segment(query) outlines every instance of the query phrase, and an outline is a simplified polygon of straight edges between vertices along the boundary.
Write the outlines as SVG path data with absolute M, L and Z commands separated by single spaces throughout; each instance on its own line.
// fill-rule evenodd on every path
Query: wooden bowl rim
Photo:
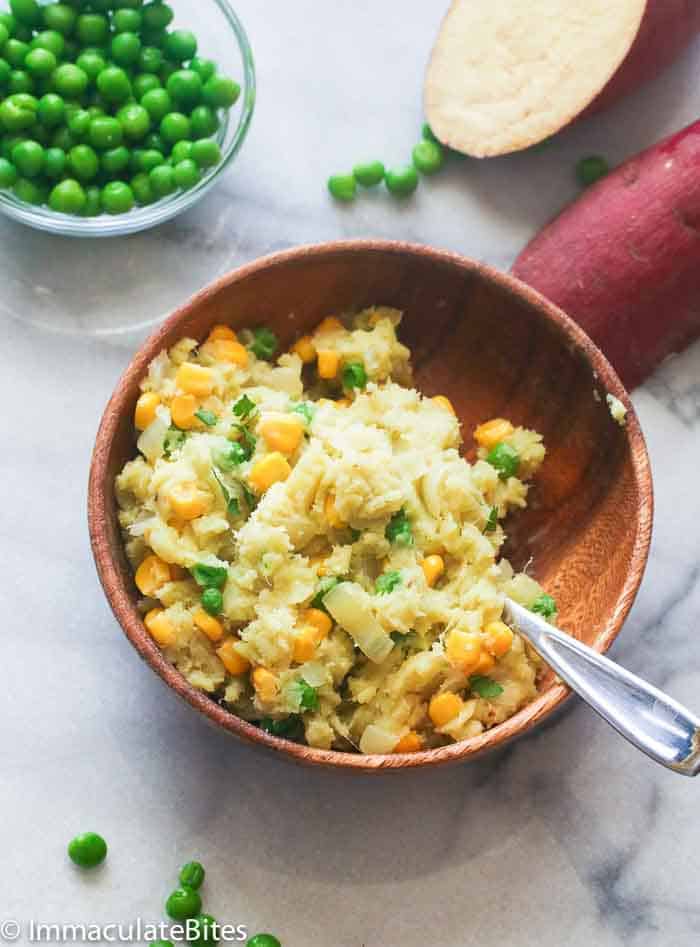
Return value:
M 164 338 L 208 297 L 269 268 L 307 260 L 326 260 L 358 252 L 405 255 L 454 267 L 495 285 L 502 293 L 525 303 L 557 328 L 584 357 L 603 388 L 622 401 L 628 410 L 625 431 L 640 501 L 630 567 L 607 625 L 599 631 L 594 647 L 602 653 L 608 649 L 619 632 L 638 592 L 648 556 L 653 521 L 653 492 L 649 459 L 644 438 L 629 396 L 608 360 L 582 329 L 559 308 L 515 277 L 456 253 L 419 244 L 397 241 L 358 239 L 303 245 L 266 255 L 233 270 L 208 285 L 168 316 L 138 349 L 118 383 L 106 407 L 95 440 L 88 487 L 88 518 L 90 539 L 98 575 L 114 615 L 137 652 L 170 688 L 209 721 L 246 742 L 262 746 L 296 762 L 363 772 L 383 772 L 454 763 L 491 750 L 524 733 L 551 714 L 571 695 L 568 688 L 558 683 L 506 721 L 476 737 L 437 748 L 407 754 L 367 755 L 313 748 L 272 736 L 228 711 L 191 686 L 166 659 L 145 630 L 130 588 L 124 582 L 119 564 L 109 548 L 107 525 L 111 499 L 101 487 L 105 480 L 110 448 L 126 406 L 152 359 L 164 346 Z

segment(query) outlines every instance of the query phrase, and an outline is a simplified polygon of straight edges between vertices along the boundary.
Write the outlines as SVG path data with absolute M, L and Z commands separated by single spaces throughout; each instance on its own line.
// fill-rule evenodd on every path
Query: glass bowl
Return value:
M 151 228 L 172 218 L 191 207 L 210 190 L 238 153 L 246 136 L 255 105 L 255 72 L 252 52 L 246 32 L 228 0 L 170 0 L 175 16 L 171 28 L 191 28 L 198 40 L 198 54 L 216 61 L 222 73 L 234 78 L 241 85 L 241 93 L 237 102 L 227 114 L 216 136 L 222 151 L 222 160 L 218 165 L 207 170 L 195 186 L 185 191 L 179 191 L 145 207 L 138 207 L 127 213 L 113 216 L 104 214 L 90 218 L 61 214 L 44 207 L 31 205 L 18 199 L 9 191 L 0 191 L 0 212 L 33 228 L 65 236 L 82 237 L 99 237 L 122 236 Z

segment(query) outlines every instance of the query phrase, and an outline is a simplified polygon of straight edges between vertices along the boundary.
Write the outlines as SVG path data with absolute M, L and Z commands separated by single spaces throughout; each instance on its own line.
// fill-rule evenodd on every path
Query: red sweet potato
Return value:
M 628 388 L 642 383 L 662 360 L 700 336 L 700 120 L 631 159 L 593 186 L 537 235 L 518 256 L 512 273 L 550 299 L 579 323 L 606 354 Z

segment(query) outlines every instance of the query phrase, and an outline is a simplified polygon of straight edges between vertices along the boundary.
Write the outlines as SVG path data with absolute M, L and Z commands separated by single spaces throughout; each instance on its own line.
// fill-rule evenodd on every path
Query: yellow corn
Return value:
M 188 362 L 184 362 L 178 369 L 176 375 L 176 383 L 180 390 L 186 393 L 201 397 L 206 397 L 212 393 L 214 386 L 213 372 L 208 368 Z
M 211 342 L 211 350 L 215 360 L 231 363 L 243 368 L 247 367 L 249 360 L 248 350 L 238 341 L 230 339 L 218 339 Z
M 481 644 L 480 637 L 476 634 L 455 629 L 450 632 L 446 640 L 446 655 L 451 664 L 468 674 L 473 673 L 479 662 L 481 655 Z
M 250 665 L 246 658 L 239 654 L 234 646 L 239 639 L 233 638 L 228 638 L 220 647 L 216 649 L 216 653 L 226 669 L 230 674 L 236 676 L 244 673 L 248 671 Z
M 513 632 L 503 621 L 495 621 L 488 624 L 485 629 L 485 645 L 490 654 L 497 658 L 501 657 L 507 653 L 511 648 L 514 636 Z
M 349 407 L 351 403 L 350 399 L 346 398 L 341 398 L 334 402 L 336 406 L 344 408 Z
M 135 575 L 135 584 L 142 594 L 149 597 L 154 597 L 159 588 L 171 580 L 171 570 L 169 564 L 153 554 L 146 557 L 137 568 Z
M 272 701 L 277 694 L 279 687 L 277 677 L 271 672 L 265 668 L 261 667 L 257 667 L 252 674 L 253 685 L 258 696 L 264 701 Z
M 306 335 L 298 339 L 291 348 L 292 352 L 298 355 L 304 364 L 310 364 L 316 359 L 316 350 L 310 336 Z
M 325 499 L 324 506 L 324 514 L 327 521 L 332 528 L 338 529 L 342 528 L 346 525 L 344 521 L 338 513 L 335 502 L 335 496 L 332 494 L 328 494 Z
M 473 436 L 478 445 L 486 449 L 490 449 L 514 432 L 513 425 L 507 420 L 500 418 L 496 418 L 483 423 L 476 428 Z
M 314 656 L 317 643 L 317 633 L 315 628 L 309 626 L 299 629 L 295 636 L 293 648 L 293 658 L 296 663 L 304 663 L 311 660 Z
M 265 440 L 270 449 L 288 455 L 292 454 L 299 446 L 303 438 L 304 432 L 303 422 L 298 415 L 288 414 L 268 414 L 260 420 L 256 430 Z
M 330 633 L 332 626 L 332 620 L 329 615 L 319 609 L 313 608 L 309 608 L 302 611 L 299 616 L 300 624 L 314 628 L 317 635 L 317 640 L 322 640 Z
M 474 674 L 488 674 L 495 666 L 496 662 L 494 657 L 485 650 L 482 650 L 477 664 L 474 670 Z
M 275 482 L 287 480 L 291 472 L 291 468 L 287 460 L 281 453 L 274 452 L 267 455 L 255 464 L 249 475 L 249 483 L 257 493 L 262 494 Z
M 433 587 L 445 570 L 445 564 L 443 558 L 439 555 L 430 555 L 424 559 L 421 565 L 425 578 L 426 582 L 429 587 Z
M 203 632 L 212 642 L 216 642 L 220 640 L 224 633 L 223 625 L 213 616 L 208 613 L 203 609 L 199 608 L 194 612 L 193 617 L 194 622 L 197 628 Z
M 134 421 L 135 427 L 140 430 L 145 430 L 152 422 L 156 416 L 156 408 L 160 405 L 161 401 L 159 395 L 154 392 L 144 392 L 139 397 L 135 408 Z
M 144 625 L 153 639 L 162 647 L 167 647 L 174 644 L 176 635 L 175 627 L 165 613 L 163 609 L 159 608 L 154 608 L 147 613 L 144 618 Z
M 195 482 L 186 481 L 173 485 L 170 489 L 168 496 L 172 510 L 177 516 L 186 521 L 192 520 L 204 514 L 210 507 L 210 496 L 199 489 Z
M 322 576 L 327 574 L 327 569 L 325 565 L 326 557 L 324 556 L 318 556 L 309 558 L 309 565 L 314 568 L 318 576 Z
M 319 333 L 323 333 L 342 330 L 344 329 L 342 322 L 336 317 L 330 316 L 323 319 L 314 332 Z
M 190 394 L 175 396 L 171 402 L 170 407 L 173 424 L 183 430 L 189 430 L 198 424 L 198 419 L 194 416 L 198 408 L 198 404 L 194 396 Z
M 423 746 L 423 739 L 419 734 L 414 731 L 410 731 L 402 737 L 395 746 L 393 750 L 394 753 L 404 753 L 415 752 L 421 750 Z
M 338 372 L 340 361 L 340 357 L 338 351 L 328 350 L 318 350 L 318 373 L 320 378 L 325 379 L 331 379 L 335 378 Z
M 456 412 L 451 402 L 447 397 L 442 395 L 438 395 L 432 399 L 435 403 L 452 414 L 456 416 Z
M 220 324 L 213 327 L 208 336 L 206 341 L 211 342 L 223 340 L 232 341 L 237 341 L 237 334 L 227 325 Z
M 431 720 L 436 727 L 442 727 L 457 716 L 463 708 L 464 704 L 463 700 L 456 694 L 451 692 L 444 692 L 432 698 L 429 705 L 428 712 Z

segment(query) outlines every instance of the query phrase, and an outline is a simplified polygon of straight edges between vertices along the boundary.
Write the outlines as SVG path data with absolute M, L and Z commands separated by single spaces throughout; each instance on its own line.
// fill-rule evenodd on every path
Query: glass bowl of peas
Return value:
M 59 2 L 32 0 L 0 0 L 0 212 L 32 227 L 66 236 L 91 237 L 120 236 L 153 227 L 181 213 L 203 197 L 233 160 L 245 140 L 255 104 L 255 72 L 251 48 L 243 26 L 227 0 L 66 0 Z

